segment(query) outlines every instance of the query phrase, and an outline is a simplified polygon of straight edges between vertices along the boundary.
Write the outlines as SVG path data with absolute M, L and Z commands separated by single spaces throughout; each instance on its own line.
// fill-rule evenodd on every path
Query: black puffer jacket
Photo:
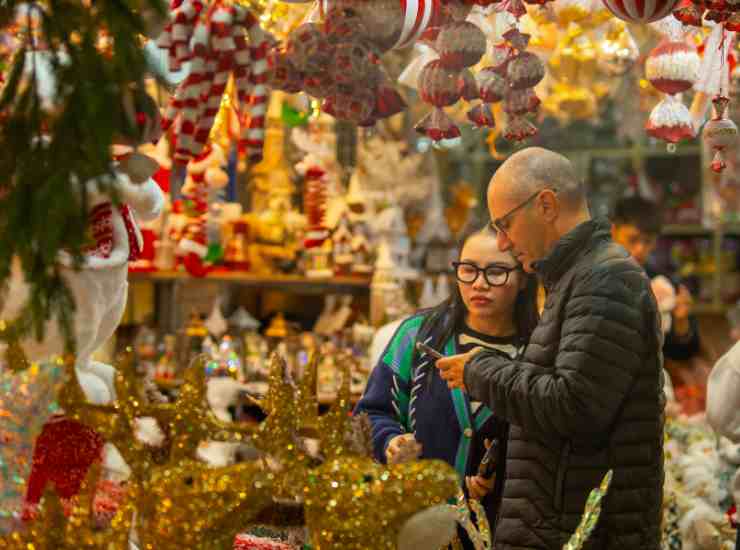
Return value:
M 656 303 L 644 271 L 632 261 L 626 251 L 611 241 L 608 220 L 592 220 L 578 226 L 558 242 L 552 252 L 536 266 L 548 293 L 542 317 L 521 360 L 510 360 L 480 352 L 465 367 L 465 386 L 471 397 L 495 408 L 498 416 L 512 424 L 507 448 L 506 479 L 494 546 L 497 550 L 560 549 L 578 525 L 588 495 L 610 468 L 615 471 L 610 491 L 605 499 L 599 524 L 586 549 L 657 550 L 660 546 L 663 473 L 663 415 L 664 405 L 660 335 Z

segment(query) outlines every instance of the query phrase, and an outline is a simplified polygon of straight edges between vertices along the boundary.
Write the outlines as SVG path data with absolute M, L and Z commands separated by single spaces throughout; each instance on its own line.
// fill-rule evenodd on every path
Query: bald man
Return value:
M 610 469 L 614 477 L 597 528 L 585 548 L 603 550 L 660 549 L 663 471 L 663 415 L 664 405 L 660 326 L 656 304 L 646 275 L 625 250 L 611 241 L 609 220 L 590 218 L 583 186 L 567 158 L 542 148 L 529 148 L 512 155 L 495 173 L 488 188 L 488 206 L 500 251 L 511 250 L 528 272 L 537 272 L 548 292 L 542 316 L 522 357 L 511 361 L 482 351 L 440 359 L 436 364 L 451 387 L 462 387 L 472 401 L 482 401 L 498 416 L 511 424 L 506 453 L 506 477 L 495 537 L 495 550 L 560 549 L 577 528 L 589 493 Z

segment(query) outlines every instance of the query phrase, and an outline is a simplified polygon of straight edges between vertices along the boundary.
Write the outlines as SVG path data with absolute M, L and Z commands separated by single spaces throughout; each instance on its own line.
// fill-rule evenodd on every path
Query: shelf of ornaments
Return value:
M 369 290 L 371 278 L 367 276 L 335 275 L 330 273 L 320 278 L 297 274 L 259 274 L 248 271 L 239 271 L 219 270 L 213 271 L 202 277 L 195 277 L 185 271 L 170 270 L 166 271 L 130 271 L 129 280 L 135 282 L 143 282 L 147 281 L 157 283 L 197 281 L 201 280 L 235 284 L 252 287 L 268 289 L 293 290 L 308 290 L 317 287 L 323 290 L 336 292 L 342 290 L 350 292 Z

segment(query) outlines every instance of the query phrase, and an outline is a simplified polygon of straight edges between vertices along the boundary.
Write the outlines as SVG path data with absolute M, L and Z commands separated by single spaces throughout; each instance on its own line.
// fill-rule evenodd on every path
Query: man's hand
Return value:
M 440 370 L 440 375 L 447 383 L 449 389 L 459 388 L 464 390 L 464 370 L 465 366 L 470 359 L 483 348 L 478 347 L 466 353 L 452 356 L 444 357 L 436 361 L 436 367 Z
M 413 460 L 420 457 L 422 450 L 422 445 L 416 441 L 413 434 L 402 434 L 391 439 L 386 449 L 386 459 L 388 464 L 396 464 Z
M 480 501 L 484 497 L 493 489 L 495 482 L 495 477 L 488 479 L 484 478 L 481 476 L 466 476 L 465 481 L 469 496 L 472 498 Z
M 693 299 L 689 291 L 685 286 L 680 285 L 676 297 L 676 305 L 672 313 L 674 326 L 674 333 L 678 336 L 687 336 L 690 330 L 690 326 L 689 317 L 692 311 L 693 305 Z

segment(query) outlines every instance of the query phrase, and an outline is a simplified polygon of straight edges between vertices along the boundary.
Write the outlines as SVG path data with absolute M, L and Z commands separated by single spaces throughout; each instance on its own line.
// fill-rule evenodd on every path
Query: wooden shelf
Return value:
M 362 292 L 369 290 L 370 277 L 333 276 L 325 279 L 311 278 L 300 275 L 286 275 L 282 274 L 270 275 L 260 275 L 249 272 L 222 271 L 210 273 L 205 278 L 196 278 L 183 271 L 160 271 L 156 272 L 130 272 L 129 280 L 135 282 L 148 281 L 156 283 L 206 281 L 219 282 L 266 289 L 302 291 L 311 293 L 331 291 Z
M 714 234 L 714 230 L 699 224 L 670 224 L 663 227 L 661 233 L 662 236 L 689 236 L 710 237 Z
M 693 313 L 697 315 L 723 315 L 727 312 L 730 306 L 726 304 L 696 303 L 693 307 Z

